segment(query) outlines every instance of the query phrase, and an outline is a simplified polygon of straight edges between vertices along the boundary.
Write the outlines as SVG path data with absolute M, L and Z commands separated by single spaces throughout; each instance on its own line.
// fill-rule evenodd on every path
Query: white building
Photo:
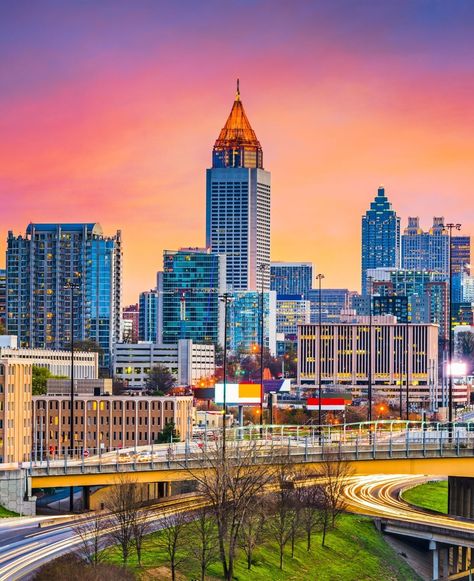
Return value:
M 30 364 L 34 366 L 46 368 L 54 375 L 66 377 L 71 377 L 71 352 L 64 350 L 40 349 L 17 348 L 17 336 L 4 335 L 0 337 L 0 358 L 15 358 Z M 74 351 L 74 375 L 76 379 L 98 379 L 98 354 L 94 352 L 86 352 Z
M 366 396 L 370 370 L 374 397 L 386 397 L 397 401 L 401 387 L 404 394 L 408 366 L 408 383 L 411 402 L 429 402 L 438 392 L 438 326 L 433 324 L 397 324 L 395 317 L 372 317 L 372 326 L 369 325 L 369 317 L 360 317 L 357 322 L 334 324 L 323 324 L 320 330 L 318 325 L 301 325 L 298 330 L 298 384 L 308 387 L 319 385 L 320 369 L 322 387 L 343 387 L 352 391 L 355 396 L 363 394 Z
M 114 378 L 125 381 L 131 388 L 139 388 L 144 387 L 151 368 L 159 365 L 168 368 L 176 378 L 178 385 L 194 385 L 201 379 L 215 375 L 215 350 L 213 344 L 197 344 L 190 340 L 179 340 L 178 343 L 160 344 L 141 342 L 135 344 L 123 343 L 115 345 L 113 364 Z

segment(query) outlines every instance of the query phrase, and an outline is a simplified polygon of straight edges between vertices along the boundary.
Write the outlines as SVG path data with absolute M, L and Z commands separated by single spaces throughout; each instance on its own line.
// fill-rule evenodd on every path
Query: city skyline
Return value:
M 474 45 L 468 26 L 474 7 L 461 1 L 426 9 L 421 2 L 401 2 L 394 8 L 376 3 L 301 3 L 289 10 L 281 3 L 252 3 L 252 22 L 236 7 L 219 10 L 214 2 L 202 7 L 199 33 L 193 35 L 194 19 L 184 11 L 143 2 L 139 11 L 111 1 L 94 7 L 93 27 L 89 7 L 73 8 L 48 2 L 25 11 L 19 2 L 13 7 L 1 7 L 2 27 L 1 46 L 8 57 L 2 74 L 0 192 L 4 204 L 0 234 L 1 269 L 8 228 L 18 232 L 29 222 L 100 222 L 106 232 L 122 228 L 124 243 L 124 304 L 136 302 L 139 292 L 152 287 L 163 249 L 204 244 L 205 169 L 211 167 L 210 149 L 225 118 L 239 77 L 248 115 L 265 151 L 265 165 L 272 169 L 272 261 L 312 261 L 326 276 L 326 286 L 359 289 L 360 219 L 377 186 L 384 184 L 404 228 L 410 215 L 419 215 L 425 225 L 435 214 L 463 224 L 462 234 L 473 233 L 474 215 L 470 201 L 473 178 L 472 109 Z M 213 30 L 212 40 L 202 31 Z M 232 19 L 235 29 L 224 26 Z

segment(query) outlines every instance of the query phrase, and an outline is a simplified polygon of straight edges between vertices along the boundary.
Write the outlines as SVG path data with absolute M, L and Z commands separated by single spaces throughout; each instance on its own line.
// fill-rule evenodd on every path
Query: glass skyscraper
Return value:
M 139 298 L 139 307 L 138 311 L 139 327 L 138 340 L 156 343 L 158 339 L 158 292 L 155 290 L 151 290 L 140 293 Z
M 246 290 L 261 290 L 262 281 L 264 289 L 269 289 L 270 273 L 270 173 L 263 169 L 263 153 L 262 148 L 248 120 L 241 101 L 239 87 L 237 87 L 236 97 L 230 114 L 214 145 L 212 159 L 212 168 L 207 170 L 206 203 L 206 245 L 213 253 L 226 255 L 226 282 L 229 291 Z
M 177 343 L 179 339 L 191 339 L 197 343 L 209 343 L 223 345 L 224 314 L 224 306 L 219 297 L 225 290 L 225 256 L 210 253 L 210 249 L 184 248 L 177 251 L 164 251 L 163 260 L 163 272 L 158 274 L 159 318 L 159 343 Z
M 391 204 L 386 196 L 384 187 L 379 187 L 377 195 L 371 204 L 370 208 L 362 218 L 362 294 L 367 294 L 367 285 L 366 274 L 367 270 L 381 267 L 398 268 L 400 264 L 400 219 L 392 208 Z
M 0 328 L 2 325 L 6 328 L 6 269 L 0 269 Z
M 312 289 L 312 279 L 313 267 L 311 262 L 272 262 L 270 266 L 270 289 L 276 291 L 278 295 L 305 295 Z
M 25 236 L 15 236 L 10 230 L 7 242 L 7 333 L 18 336 L 20 346 L 35 348 L 66 349 L 70 347 L 71 315 L 71 290 L 66 287 L 72 280 L 77 286 L 74 299 L 73 319 L 75 340 L 91 339 L 99 344 L 105 353 L 100 364 L 108 368 L 113 344 L 120 339 L 122 255 L 121 234 L 119 230 L 114 237 L 105 237 L 100 224 L 29 224 Z
M 401 238 L 401 265 L 402 269 L 420 271 L 425 270 L 448 274 L 449 270 L 449 237 L 447 232 L 444 228 L 444 217 L 434 217 L 432 226 L 430 230 L 425 232 L 420 227 L 418 217 L 408 217 L 408 225 Z

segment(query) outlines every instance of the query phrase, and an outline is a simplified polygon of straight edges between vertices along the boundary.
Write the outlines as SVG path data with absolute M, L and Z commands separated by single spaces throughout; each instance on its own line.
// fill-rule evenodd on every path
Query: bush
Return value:
M 133 574 L 125 569 L 116 565 L 104 563 L 100 563 L 95 566 L 89 565 L 75 554 L 67 554 L 49 562 L 41 567 L 33 578 L 36 581 L 63 581 L 66 579 L 69 581 L 132 581 L 135 579 Z

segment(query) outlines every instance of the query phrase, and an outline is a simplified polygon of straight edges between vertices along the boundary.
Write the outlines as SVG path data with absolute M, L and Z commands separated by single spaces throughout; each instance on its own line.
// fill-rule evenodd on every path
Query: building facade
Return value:
M 270 269 L 270 289 L 276 291 L 277 295 L 304 295 L 305 297 L 312 287 L 313 273 L 313 266 L 311 262 L 271 262 Z
M 112 237 L 105 237 L 100 224 L 29 224 L 25 235 L 15 236 L 9 231 L 7 243 L 7 333 L 18 336 L 21 347 L 56 349 L 69 348 L 71 340 L 71 320 L 73 323 L 75 341 L 89 339 L 98 343 L 104 352 L 102 365 L 108 368 L 113 343 L 120 339 L 121 320 L 122 254 L 120 230 Z M 67 287 L 74 284 L 74 291 Z
M 400 220 L 387 198 L 384 187 L 379 187 L 377 194 L 369 209 L 362 218 L 362 294 L 367 294 L 367 270 L 382 267 L 398 268 L 400 264 Z
M 321 321 L 325 323 L 338 322 L 341 316 L 341 312 L 351 307 L 351 298 L 355 293 L 346 289 L 322 289 L 320 294 L 319 289 L 312 289 L 304 296 L 310 301 L 311 317 L 311 322 L 315 323 L 319 322 L 319 317 L 320 299 L 321 301 Z
M 119 379 L 130 388 L 141 389 L 145 387 L 149 372 L 154 367 L 159 365 L 167 368 L 175 377 L 178 385 L 186 386 L 197 385 L 200 380 L 214 376 L 215 372 L 215 349 L 213 344 L 197 344 L 190 340 L 180 340 L 175 344 L 157 344 L 149 343 L 125 344 L 116 344 L 114 351 L 113 371 L 115 379 Z
M 224 256 L 211 253 L 208 249 L 184 248 L 177 251 L 165 251 L 163 259 L 163 272 L 159 274 L 158 290 L 159 300 L 159 311 L 158 315 L 161 325 L 159 332 L 158 342 L 175 344 L 180 339 L 190 339 L 197 343 L 223 344 L 224 321 L 223 316 L 223 304 L 219 297 L 226 291 L 225 275 L 226 263 Z
M 264 291 L 270 289 L 270 172 L 263 170 L 263 150 L 245 114 L 238 88 L 231 112 L 214 145 L 212 157 L 212 168 L 207 170 L 206 202 L 206 245 L 214 253 L 226 256 L 226 279 L 228 290 L 232 291 L 247 290 L 260 290 L 263 282 Z
M 154 290 L 150 290 L 141 293 L 139 297 L 139 341 L 147 341 L 156 343 L 158 339 L 158 307 L 159 300 L 158 291 Z
M 29 460 L 32 445 L 32 363 L 13 357 L 3 357 L 0 353 L 0 463 L 16 463 Z
M 429 231 L 423 231 L 420 226 L 418 217 L 408 217 L 408 225 L 401 238 L 402 250 L 401 269 L 420 271 L 423 270 L 443 273 L 447 275 L 449 271 L 449 236 L 444 227 L 444 217 L 434 217 L 432 226 Z
M 35 349 L 17 348 L 17 337 L 4 336 L 0 338 L 0 358 L 15 359 L 27 363 L 33 366 L 47 368 L 52 375 L 63 377 L 71 377 L 71 352 L 63 350 Z M 98 354 L 94 352 L 79 352 L 74 352 L 74 375 L 76 379 L 94 379 L 98 378 Z
M 139 305 L 137 302 L 136 304 L 127 306 L 123 308 L 122 313 L 122 341 L 128 343 L 134 343 L 138 342 L 139 338 Z
M 0 330 L 3 326 L 4 332 L 6 329 L 6 269 L 0 269 Z
M 285 341 L 296 341 L 297 335 L 298 325 L 311 323 L 311 305 L 310 301 L 304 299 L 304 295 L 300 294 L 292 294 L 288 295 L 282 294 L 277 294 L 276 309 L 276 330 L 277 334 L 283 334 Z
M 74 407 L 74 453 L 80 457 L 86 451 L 91 454 L 148 445 L 154 443 L 163 429 L 168 423 L 173 422 L 181 440 L 185 440 L 192 427 L 193 405 L 192 397 L 183 396 L 175 397 L 168 396 L 160 397 L 152 396 L 148 397 L 112 396 L 97 397 L 80 395 L 75 398 Z M 51 458 L 62 456 L 70 450 L 70 398 L 66 396 L 33 396 L 33 458 L 41 459 L 47 455 Z
M 319 360 L 321 356 L 321 382 L 324 387 L 343 387 L 352 391 L 353 395 L 366 395 L 370 368 L 374 397 L 385 397 L 396 400 L 399 396 L 400 388 L 406 385 L 407 365 L 408 360 L 408 383 L 411 402 L 428 403 L 433 394 L 437 392 L 438 358 L 438 326 L 427 324 L 397 324 L 395 317 L 373 317 L 371 327 L 369 317 L 359 317 L 358 322 L 321 325 L 303 325 L 299 327 L 298 344 L 298 383 L 302 386 L 314 386 L 319 384 Z

